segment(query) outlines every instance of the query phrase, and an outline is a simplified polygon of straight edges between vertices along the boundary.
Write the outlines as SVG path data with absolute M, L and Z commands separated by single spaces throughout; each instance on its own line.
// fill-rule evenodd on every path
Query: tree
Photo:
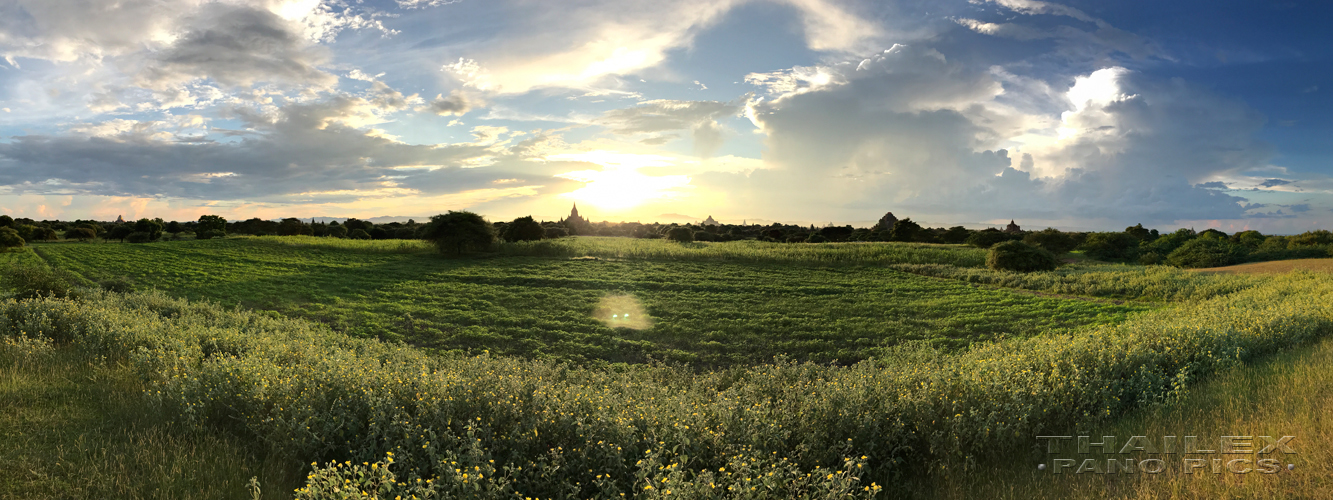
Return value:
M 504 240 L 513 242 L 518 241 L 533 241 L 543 239 L 546 235 L 546 229 L 544 228 L 530 216 L 527 216 L 518 218 L 507 224 L 501 233 Z
M 840 242 L 848 240 L 855 230 L 852 226 L 848 225 L 844 226 L 830 226 L 822 228 L 819 230 L 818 234 L 830 241 Z
M 1224 239 L 1209 237 L 1201 237 L 1187 242 L 1167 256 L 1167 262 L 1178 267 L 1193 268 L 1219 267 L 1237 264 L 1243 262 L 1248 255 L 1248 250 L 1243 246 Z
M 155 220 L 151 220 L 146 218 L 142 218 L 135 223 L 133 228 L 134 232 L 143 233 L 145 235 L 139 239 L 146 238 L 146 241 L 134 241 L 136 242 L 157 241 L 161 236 L 164 228 L 163 224 Z
M 988 252 L 986 264 L 990 269 L 1022 272 L 1045 271 L 1055 270 L 1058 262 L 1054 254 L 1044 249 L 1019 241 L 1007 241 L 993 245 Z
M 1148 240 L 1151 236 L 1151 231 L 1143 227 L 1141 223 L 1134 226 L 1128 227 L 1123 231 L 1141 241 Z
M 544 237 L 548 239 L 552 239 L 565 237 L 568 235 L 566 229 L 562 227 L 550 227 L 544 229 Z
M 830 241 L 827 237 L 820 233 L 811 233 L 805 242 L 812 243 L 824 243 Z
M 106 234 L 106 240 L 115 239 L 119 240 L 123 243 L 128 236 L 134 232 L 135 232 L 133 226 L 129 224 L 118 224 L 110 229 Z
M 279 224 L 277 230 L 277 234 L 283 236 L 306 235 L 313 235 L 313 231 L 311 227 L 305 224 L 302 220 L 294 218 L 284 218 Z
M 7 215 L 0 215 L 0 227 L 12 227 L 15 221 L 11 216 Z
M 965 241 L 966 244 L 980 248 L 989 248 L 999 243 L 1012 240 L 1011 236 L 993 228 L 983 230 L 972 233 Z
M 666 235 L 667 240 L 685 243 L 694 242 L 694 235 L 692 230 L 687 227 L 674 227 L 669 230 Z
M 913 241 L 917 238 L 918 234 L 922 229 L 920 225 L 912 221 L 910 217 L 896 221 L 890 233 L 890 238 L 892 241 L 907 242 Z
M 1237 232 L 1232 236 L 1231 241 L 1242 245 L 1252 249 L 1257 248 L 1264 243 L 1266 237 L 1258 231 L 1252 230 Z
M 203 215 L 198 220 L 196 226 L 196 239 L 209 239 L 217 237 L 226 237 L 227 220 L 218 215 Z
M 166 232 L 172 234 L 174 238 L 174 236 L 184 231 L 183 226 L 177 221 L 171 221 L 166 224 L 165 229 Z
M 1089 234 L 1082 247 L 1085 255 L 1098 260 L 1111 261 L 1135 260 L 1138 258 L 1139 240 L 1130 234 L 1122 232 L 1102 232 Z
M 349 234 L 348 232 L 347 238 L 357 240 L 367 240 L 371 239 L 371 235 L 364 230 L 359 228 L 352 230 Z
M 962 226 L 954 226 L 945 231 L 941 238 L 945 243 L 954 244 L 960 244 L 965 242 L 970 235 L 970 231 Z
M 1072 250 L 1077 247 L 1072 237 L 1065 233 L 1053 228 L 1048 228 L 1043 230 L 1029 233 L 1023 238 L 1023 242 L 1043 249 L 1048 251 L 1055 255 L 1062 255 Z
M 334 223 L 329 225 L 328 230 L 328 236 L 339 238 L 343 238 L 348 236 L 348 231 L 346 227 L 341 225 L 337 225 L 335 221 Z
M 68 229 L 65 233 L 65 239 L 76 239 L 82 241 L 88 241 L 96 238 L 97 234 L 93 229 L 85 227 L 75 227 L 77 228 Z
M 26 244 L 25 240 L 21 237 L 17 231 L 11 227 L 3 226 L 0 229 L 0 248 L 8 249 L 21 247 Z
M 1327 230 L 1315 230 L 1293 236 L 1288 239 L 1288 247 L 1295 247 L 1333 244 L 1333 233 Z
M 354 218 L 349 218 L 343 225 L 349 232 L 357 229 L 361 229 L 369 232 L 374 226 L 374 224 L 370 222 L 361 220 Z
M 488 248 L 495 240 L 494 228 L 479 215 L 468 211 L 451 211 L 447 213 L 433 216 L 430 221 L 423 230 L 423 238 L 434 243 L 441 253 L 453 253 L 459 255 L 469 250 L 483 250 Z
M 694 241 L 703 241 L 710 242 L 719 240 L 719 237 L 715 234 L 706 230 L 702 231 L 696 231 L 694 234 Z

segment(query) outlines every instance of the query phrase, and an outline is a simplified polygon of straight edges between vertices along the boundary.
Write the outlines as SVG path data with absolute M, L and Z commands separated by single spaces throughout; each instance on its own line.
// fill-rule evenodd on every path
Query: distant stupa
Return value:
M 118 217 L 116 221 L 114 222 L 119 223 L 123 223 L 125 222 L 122 215 L 118 215 Z
M 716 221 L 709 215 L 706 220 L 704 220 L 701 224 L 701 225 L 708 226 L 716 226 L 721 225 Z
M 572 234 L 586 233 L 591 227 L 590 221 L 579 215 L 576 202 L 574 204 L 569 216 L 559 222 L 566 227 Z
M 1016 233 L 1021 232 L 1020 226 L 1016 224 L 1014 220 L 1011 219 L 1011 221 L 1006 227 L 1004 231 L 1006 233 Z

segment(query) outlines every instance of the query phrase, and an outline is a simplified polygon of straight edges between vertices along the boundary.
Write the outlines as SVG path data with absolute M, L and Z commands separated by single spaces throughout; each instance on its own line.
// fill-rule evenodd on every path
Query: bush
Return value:
M 693 236 L 695 241 L 704 241 L 709 242 L 718 241 L 718 236 L 712 233 L 705 231 L 696 231 Z
M 966 244 L 980 248 L 989 248 L 999 243 L 1012 240 L 1011 236 L 997 230 L 989 229 L 976 232 L 970 235 L 965 241 Z
M 954 226 L 945 231 L 941 238 L 945 243 L 956 244 L 961 244 L 965 242 L 970 235 L 972 233 L 962 226 Z
M 545 228 L 544 235 L 545 233 L 545 238 L 549 239 L 562 238 L 568 236 L 568 232 L 564 228 L 558 227 L 551 227 Z
M 546 235 L 546 229 L 544 228 L 530 216 L 526 216 L 514 220 L 506 226 L 501 234 L 503 239 L 507 241 L 534 241 L 543 239 Z
M 33 299 L 42 297 L 61 298 L 68 298 L 76 295 L 76 288 L 74 284 L 77 279 L 71 272 L 61 269 L 53 269 L 45 265 L 23 264 L 10 265 L 3 277 L 3 282 L 5 286 L 13 290 L 15 299 Z
M 1290 237 L 1288 240 L 1288 247 L 1327 245 L 1333 244 L 1333 233 L 1327 230 L 1316 230 Z
M 5 249 L 22 247 L 26 244 L 25 240 L 21 237 L 17 231 L 10 227 L 0 227 L 0 248 L 5 248 Z
M 346 236 L 350 239 L 359 240 L 366 240 L 371 239 L 371 235 L 363 229 L 358 228 L 353 230 Z
M 1007 241 L 991 246 L 987 256 L 987 265 L 990 269 L 1022 272 L 1045 271 L 1054 270 L 1058 264 L 1056 257 L 1049 251 L 1020 241 Z
M 1041 231 L 1029 233 L 1024 237 L 1023 242 L 1046 250 L 1056 255 L 1061 255 L 1067 253 L 1077 247 L 1077 245 L 1072 237 L 1068 234 L 1053 228 L 1048 228 Z
M 1238 264 L 1245 261 L 1248 255 L 1248 250 L 1243 246 L 1231 242 L 1227 240 L 1213 237 L 1202 237 L 1190 241 L 1168 255 L 1167 260 L 1171 265 L 1184 268 L 1199 268 L 1218 267 Z
M 1122 232 L 1103 232 L 1089 234 L 1082 246 L 1085 255 L 1098 260 L 1109 261 L 1124 261 L 1137 259 L 1140 240 L 1132 235 Z
M 434 243 L 441 253 L 448 253 L 461 254 L 470 250 L 487 250 L 495 239 L 494 227 L 479 215 L 475 213 L 466 211 L 449 211 L 448 213 L 432 216 L 431 221 L 424 227 L 422 232 L 423 238 Z
M 1165 261 L 1162 255 L 1156 252 L 1149 252 L 1140 256 L 1139 260 L 1139 264 L 1147 266 L 1152 265 L 1162 265 Z
M 93 229 L 84 227 L 78 227 L 67 230 L 64 235 L 65 239 L 76 239 L 82 241 L 88 241 L 96 238 L 96 233 Z
M 805 240 L 809 243 L 824 243 L 830 240 L 821 234 L 817 233 L 813 233 Z
M 339 238 L 344 238 L 348 236 L 348 230 L 346 227 L 339 225 L 330 225 L 327 230 L 327 234 L 332 237 Z
M 196 239 L 204 240 L 216 238 L 221 238 L 226 236 L 226 233 L 224 231 L 216 230 L 201 230 L 196 232 Z
M 151 233 L 138 231 L 130 233 L 130 234 L 124 239 L 130 243 L 147 243 L 157 240 Z
M 665 236 L 667 240 L 685 243 L 694 241 L 694 233 L 689 227 L 674 227 L 669 230 Z
M 1162 256 L 1168 255 L 1187 242 L 1196 238 L 1196 235 L 1188 229 L 1180 229 L 1172 233 L 1163 235 L 1152 241 L 1140 245 L 1140 251 L 1144 253 L 1156 253 Z

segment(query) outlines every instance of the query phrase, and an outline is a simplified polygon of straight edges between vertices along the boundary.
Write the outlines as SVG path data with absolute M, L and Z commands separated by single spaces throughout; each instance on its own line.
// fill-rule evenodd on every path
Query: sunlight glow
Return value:
M 680 194 L 679 190 L 689 185 L 691 178 L 685 175 L 651 176 L 638 172 L 638 168 L 670 166 L 674 165 L 672 157 L 612 152 L 599 150 L 585 153 L 551 155 L 547 160 L 588 162 L 602 166 L 602 170 L 585 170 L 562 173 L 555 176 L 586 183 L 584 187 L 562 195 L 567 198 L 588 203 L 602 209 L 621 210 L 635 207 L 647 201 L 673 197 Z

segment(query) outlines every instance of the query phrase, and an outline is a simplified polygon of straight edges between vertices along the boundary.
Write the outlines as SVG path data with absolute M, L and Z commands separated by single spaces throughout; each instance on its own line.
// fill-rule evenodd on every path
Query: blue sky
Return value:
M 1015 219 L 1025 226 L 1115 230 L 1137 223 L 1164 229 L 1187 227 L 1290 233 L 1331 226 L 1333 91 L 1325 8 L 1317 2 L 1145 2 L 738 0 L 697 1 L 365 0 L 0 0 L 0 213 L 42 219 L 159 217 L 186 220 L 213 213 L 230 218 L 423 216 L 469 208 L 497 221 L 527 215 L 557 219 L 575 202 L 594 220 L 686 221 L 711 216 L 723 221 L 869 224 L 887 211 L 933 225 L 985 226 Z

